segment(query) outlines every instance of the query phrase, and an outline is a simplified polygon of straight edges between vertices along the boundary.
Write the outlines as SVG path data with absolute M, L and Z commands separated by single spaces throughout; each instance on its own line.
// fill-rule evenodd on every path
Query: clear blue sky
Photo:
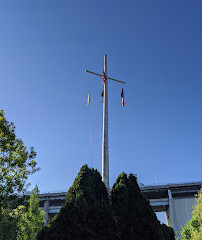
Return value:
M 126 108 L 121 107 L 121 85 L 113 82 L 109 83 L 109 130 L 110 186 L 114 183 L 116 178 L 122 171 L 136 173 L 140 182 L 146 184 L 197 181 L 202 180 L 202 61 L 202 0 L 177 0 L 105 1 L 80 0 L 76 1 L 51 0 L 37 1 L 17 0 L 19 1 L 0 1 L 0 79 L 1 85 L 0 108 L 5 110 L 7 119 L 15 123 L 17 136 L 22 139 L 27 146 L 34 146 L 37 153 L 37 161 L 42 170 L 30 178 L 33 187 L 38 184 L 41 192 L 61 190 L 67 190 L 72 184 L 81 166 L 86 163 L 101 171 L 102 115 L 102 103 L 100 95 L 103 87 L 101 79 L 88 74 L 83 71 L 87 69 L 100 73 L 103 71 L 103 55 L 108 54 L 108 75 L 127 82 L 124 87 L 126 103 Z M 86 103 L 89 88 L 91 97 L 91 105 L 87 108 Z M 90 128 L 92 133 L 92 140 L 90 145 L 89 138 Z

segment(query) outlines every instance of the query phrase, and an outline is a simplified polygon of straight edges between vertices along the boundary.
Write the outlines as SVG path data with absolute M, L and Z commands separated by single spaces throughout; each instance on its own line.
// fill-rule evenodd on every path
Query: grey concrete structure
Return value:
M 193 206 L 195 202 L 195 200 L 194 196 L 189 198 L 172 199 L 174 198 L 169 199 L 169 207 L 166 212 L 167 222 L 167 224 L 171 223 L 170 225 L 172 226 L 175 231 L 175 234 L 176 232 L 177 236 L 180 236 L 181 226 L 186 224 L 191 218 L 192 216 Z
M 144 196 L 149 200 L 152 207 L 155 212 L 166 212 L 167 224 L 168 225 L 172 226 L 177 236 L 180 236 L 181 226 L 186 224 L 191 218 L 193 209 L 193 206 L 195 202 L 195 196 L 198 192 L 202 185 L 202 182 L 193 182 L 191 183 L 172 184 L 149 186 L 141 186 L 141 191 Z M 40 194 L 40 208 L 46 212 L 46 220 L 49 220 L 58 212 L 65 201 L 66 192 L 62 192 L 58 193 L 48 193 Z
M 193 209 L 193 206 L 195 202 L 195 196 L 198 192 L 202 185 L 202 182 L 191 182 L 193 183 L 171 184 L 164 185 L 158 186 L 146 186 L 141 188 L 142 192 L 145 196 L 145 197 L 149 199 L 154 211 L 157 212 L 162 212 L 162 211 L 166 212 L 167 225 L 171 226 L 179 238 L 181 230 L 181 226 L 186 224 L 191 218 Z

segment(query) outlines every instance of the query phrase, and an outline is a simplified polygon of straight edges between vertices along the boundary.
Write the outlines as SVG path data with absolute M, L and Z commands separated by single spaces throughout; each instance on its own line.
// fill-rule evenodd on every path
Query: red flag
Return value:
M 104 83 L 105 85 L 107 78 L 104 72 L 103 72 L 102 77 L 103 81 L 103 85 Z
M 124 108 L 125 105 L 124 92 L 122 87 L 121 97 L 122 101 L 122 105 Z
M 125 107 L 125 101 L 123 97 L 122 100 L 122 106 Z

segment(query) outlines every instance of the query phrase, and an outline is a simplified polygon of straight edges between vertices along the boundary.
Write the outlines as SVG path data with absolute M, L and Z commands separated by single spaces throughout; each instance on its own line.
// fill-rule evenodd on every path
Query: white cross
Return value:
M 104 55 L 104 71 L 105 79 L 103 97 L 103 128 L 102 147 L 102 180 L 105 184 L 106 187 L 109 191 L 109 157 L 108 138 L 108 79 L 121 83 L 125 84 L 125 82 L 121 81 L 108 77 L 107 76 L 107 55 Z M 100 74 L 98 74 L 88 70 L 84 70 L 87 72 L 99 76 L 104 77 Z

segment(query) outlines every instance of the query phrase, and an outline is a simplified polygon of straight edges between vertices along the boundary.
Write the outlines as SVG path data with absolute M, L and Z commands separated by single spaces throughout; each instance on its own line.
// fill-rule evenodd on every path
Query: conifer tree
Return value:
M 135 176 L 130 174 L 128 178 L 124 172 L 118 177 L 116 182 L 113 187 L 111 195 L 111 206 L 108 197 L 107 190 L 97 170 L 89 169 L 85 164 L 81 169 L 71 188 L 69 190 L 66 196 L 66 200 L 64 205 L 49 225 L 42 230 L 38 236 L 37 240 L 105 240 L 109 240 L 113 239 L 122 240 L 174 240 L 174 233 L 172 229 L 160 224 L 148 201 L 142 195 Z
M 168 228 L 162 227 L 151 207 L 148 201 L 144 197 L 141 193 L 135 176 L 131 174 L 127 177 L 126 173 L 122 173 L 117 179 L 117 180 L 113 187 L 112 192 L 111 198 L 112 206 L 112 214 L 115 224 L 116 239 L 123 240 L 174 240 L 174 235 L 173 230 L 169 228 L 172 233 L 168 235 Z
M 93 169 L 89 169 L 87 165 L 83 165 L 79 173 L 72 186 L 67 193 L 65 203 L 61 210 L 55 217 L 49 225 L 42 230 L 37 239 L 40 240 L 74 240 L 78 239 L 87 240 L 108 240 L 112 239 L 111 227 L 112 221 L 110 215 L 110 206 L 107 189 L 101 179 L 101 177 L 98 171 Z

